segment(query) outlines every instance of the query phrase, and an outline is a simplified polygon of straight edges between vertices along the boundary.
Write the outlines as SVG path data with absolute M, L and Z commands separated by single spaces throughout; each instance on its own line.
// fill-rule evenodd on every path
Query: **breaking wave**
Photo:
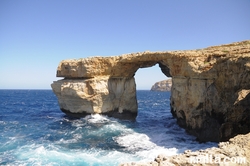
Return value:
M 90 115 L 80 119 L 73 119 L 64 115 L 59 109 L 57 104 L 57 100 L 52 91 L 5 90 L 1 90 L 0 97 L 1 103 L 0 108 L 1 112 L 0 119 L 0 153 L 0 165 L 76 165 L 97 166 L 102 165 L 104 166 L 117 165 L 124 162 L 141 161 L 150 161 L 160 154 L 172 155 L 180 153 L 187 149 L 195 150 L 215 146 L 214 143 L 199 144 L 194 137 L 187 134 L 177 125 L 175 120 L 170 113 L 169 102 L 170 92 L 162 92 L 138 91 L 137 95 L 139 108 L 139 113 L 136 121 L 131 121 L 121 120 L 101 115 Z

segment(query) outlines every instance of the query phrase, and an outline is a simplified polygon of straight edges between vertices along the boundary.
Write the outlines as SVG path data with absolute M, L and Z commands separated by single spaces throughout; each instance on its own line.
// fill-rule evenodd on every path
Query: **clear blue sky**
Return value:
M 101 56 L 118 55 L 126 53 L 145 51 L 145 50 L 156 51 L 191 49 L 201 48 L 209 46 L 250 39 L 250 0 L 140 0 L 29 0 L 0 0 L 0 89 L 50 89 L 50 84 L 55 80 L 61 79 L 55 77 L 56 73 L 56 69 L 60 61 L 64 59 L 81 58 L 92 56 Z M 137 89 L 150 89 L 154 82 L 166 79 L 157 66 L 144 69 L 139 69 L 136 75 Z

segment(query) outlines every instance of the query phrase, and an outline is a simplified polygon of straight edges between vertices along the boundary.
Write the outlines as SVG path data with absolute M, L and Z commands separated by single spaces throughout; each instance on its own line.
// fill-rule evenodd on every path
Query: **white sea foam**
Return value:
M 71 121 L 67 125 L 72 126 L 72 130 L 61 130 L 62 138 L 55 141 L 51 144 L 50 142 L 40 144 L 37 142 L 33 142 L 29 145 L 27 144 L 15 151 L 15 155 L 17 158 L 13 164 L 16 165 L 81 165 L 117 165 L 124 162 L 139 161 L 145 162 L 154 160 L 154 158 L 160 154 L 170 155 L 174 155 L 180 152 L 180 148 L 171 147 L 167 144 L 172 144 L 177 141 L 168 138 L 168 134 L 161 129 L 157 129 L 145 132 L 145 133 L 136 131 L 115 119 L 100 115 L 91 115 L 84 118 Z M 72 144 L 80 147 L 81 142 L 87 143 L 84 135 L 87 134 L 89 138 L 99 137 L 101 142 L 108 134 L 113 134 L 117 132 L 117 135 L 112 137 L 114 142 L 119 146 L 124 148 L 121 150 L 109 149 L 92 147 L 90 143 L 90 149 L 86 148 L 75 149 L 67 148 Z M 183 149 L 186 149 L 187 142 L 184 141 L 183 143 L 179 142 L 179 144 L 183 144 Z M 100 126 L 94 127 L 93 130 L 89 129 L 88 125 L 96 126 L 96 125 L 100 124 Z M 8 140 L 12 142 L 16 141 L 16 137 L 12 137 Z M 202 145 L 195 144 L 196 148 L 202 147 Z M 178 131 L 180 132 L 177 137 L 182 136 L 179 134 L 183 131 Z M 184 137 L 186 136 L 183 132 Z
M 5 125 L 7 123 L 4 121 L 0 121 L 0 125 Z
M 52 100 L 54 104 L 45 105 L 37 102 L 33 103 L 33 96 L 31 104 L 27 104 L 22 107 L 24 111 L 14 112 L 19 109 L 19 105 L 11 108 L 10 111 L 4 106 L 5 113 L 0 122 L 0 128 L 3 130 L 0 135 L 0 165 L 45 165 L 49 166 L 64 165 L 79 165 L 83 166 L 106 165 L 111 166 L 126 162 L 151 161 L 159 154 L 172 155 L 182 152 L 187 149 L 195 150 L 213 146 L 213 143 L 200 144 L 195 141 L 195 138 L 188 135 L 176 124 L 176 120 L 171 116 L 168 104 L 163 105 L 163 103 L 169 101 L 163 95 L 167 93 L 152 93 L 144 92 L 138 96 L 139 109 L 136 121 L 124 121 L 97 114 L 78 119 L 70 118 L 60 113 L 59 112 L 56 100 Z M 25 97 L 24 103 L 30 103 Z M 6 106 L 13 106 L 12 101 L 11 104 L 6 104 Z M 45 98 L 43 94 L 41 98 Z
M 84 119 L 86 119 L 88 123 L 95 123 L 93 124 L 102 123 L 108 123 L 110 120 L 105 116 L 98 114 L 92 114 L 94 115 L 89 115 Z
M 115 141 L 121 146 L 125 147 L 130 151 L 144 150 L 150 149 L 155 147 L 156 145 L 150 141 L 148 136 L 144 134 L 135 133 L 131 133 L 131 134 L 126 135 L 115 138 Z
M 25 165 L 81 165 L 83 166 L 98 165 L 108 166 L 113 165 L 117 165 L 121 162 L 132 161 L 138 161 L 138 158 L 135 156 L 130 154 L 117 151 L 111 151 L 98 149 L 82 150 L 84 151 L 76 150 L 69 150 L 59 149 L 53 145 L 48 146 L 31 144 L 33 145 L 31 145 L 22 147 L 23 148 L 18 149 L 15 153 L 18 159 L 14 164 L 21 165 L 25 163 Z
M 160 146 L 157 145 L 151 141 L 149 137 L 145 134 L 143 134 L 134 132 L 128 135 L 120 136 L 114 139 L 119 145 L 124 147 L 129 151 L 133 153 L 137 156 L 141 158 L 142 161 L 149 161 L 154 159 L 157 155 L 161 154 L 170 155 L 168 156 L 177 154 L 178 149 L 174 148 L 167 148 Z

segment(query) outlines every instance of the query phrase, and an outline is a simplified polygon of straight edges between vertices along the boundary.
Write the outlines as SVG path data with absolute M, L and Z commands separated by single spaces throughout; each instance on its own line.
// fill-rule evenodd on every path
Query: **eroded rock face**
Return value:
M 196 136 L 201 141 L 217 141 L 227 140 L 239 133 L 246 133 L 250 131 L 250 41 L 244 41 L 225 45 L 209 47 L 205 49 L 192 50 L 186 51 L 152 52 L 147 52 L 128 54 L 110 57 L 94 57 L 75 60 L 64 60 L 58 65 L 57 74 L 58 77 L 64 77 L 63 80 L 56 81 L 51 85 L 53 90 L 57 96 L 61 110 L 74 115 L 96 113 L 103 113 L 122 117 L 129 114 L 136 116 L 137 111 L 136 90 L 134 76 L 138 69 L 152 66 L 158 64 L 165 75 L 172 78 L 171 105 L 171 112 L 177 119 L 178 124 L 186 129 L 190 133 Z
M 137 114 L 137 103 L 136 96 L 135 81 L 133 77 L 129 78 L 117 78 L 99 77 L 94 78 L 86 79 L 67 79 L 56 81 L 51 85 L 54 92 L 58 98 L 60 108 L 64 112 L 73 116 L 80 116 L 88 114 L 100 113 L 110 115 L 115 117 L 124 118 L 130 117 L 135 118 Z M 128 115 L 125 114 L 129 111 Z

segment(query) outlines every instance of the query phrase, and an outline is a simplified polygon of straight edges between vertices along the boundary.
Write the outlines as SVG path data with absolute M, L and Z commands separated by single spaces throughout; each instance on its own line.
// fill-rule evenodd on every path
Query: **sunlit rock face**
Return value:
M 110 115 L 115 117 L 124 118 L 135 118 L 137 114 L 137 103 L 136 96 L 135 81 L 133 77 L 129 78 L 118 78 L 98 77 L 93 78 L 85 79 L 67 79 L 56 81 L 52 84 L 53 91 L 57 95 L 60 107 L 62 111 L 73 116 L 79 116 L 89 114 L 100 113 Z
M 155 83 L 151 88 L 151 91 L 171 91 L 172 85 L 172 79 L 169 79 L 161 81 Z
M 121 118 L 135 118 L 137 114 L 136 86 L 134 76 L 138 69 L 152 66 L 158 64 L 165 75 L 172 78 L 171 101 L 171 112 L 177 119 L 178 124 L 183 127 L 190 133 L 196 136 L 201 141 L 216 141 L 227 140 L 239 133 L 246 133 L 250 131 L 250 41 L 243 41 L 230 44 L 210 47 L 202 49 L 183 51 L 149 52 L 126 54 L 120 56 L 104 57 L 94 57 L 75 60 L 63 60 L 59 65 L 57 71 L 57 77 L 64 77 L 63 80 L 56 81 L 51 85 L 54 92 L 57 96 L 61 110 L 70 115 L 82 115 L 96 113 L 105 114 Z

